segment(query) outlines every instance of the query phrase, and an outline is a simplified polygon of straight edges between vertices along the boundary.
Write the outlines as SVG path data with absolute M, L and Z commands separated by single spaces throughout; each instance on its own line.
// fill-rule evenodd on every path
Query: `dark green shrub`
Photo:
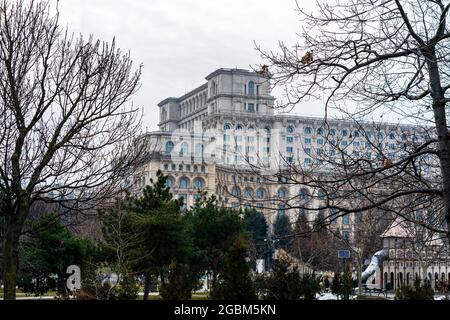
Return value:
M 429 283 L 423 283 L 418 277 L 414 282 L 414 286 L 405 285 L 401 286 L 396 292 L 395 296 L 395 300 L 434 300 L 434 291 Z

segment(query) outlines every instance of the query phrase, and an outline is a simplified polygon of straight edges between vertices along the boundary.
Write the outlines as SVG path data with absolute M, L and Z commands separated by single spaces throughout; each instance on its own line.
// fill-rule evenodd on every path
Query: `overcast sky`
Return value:
M 254 40 L 264 48 L 276 50 L 279 39 L 291 45 L 296 41 L 300 24 L 294 0 L 151 0 L 60 0 L 61 23 L 68 25 L 70 30 L 85 35 L 93 34 L 97 38 L 108 41 L 115 37 L 119 47 L 124 50 L 130 50 L 133 60 L 138 64 L 142 62 L 144 66 L 141 89 L 133 98 L 134 105 L 144 108 L 144 130 L 157 130 L 158 114 L 157 103 L 169 96 L 180 96 L 206 82 L 205 76 L 221 67 L 235 67 L 247 69 L 262 62 L 259 55 L 254 49 Z M 295 112 L 307 114 L 322 114 L 321 105 L 309 103 L 298 107 Z

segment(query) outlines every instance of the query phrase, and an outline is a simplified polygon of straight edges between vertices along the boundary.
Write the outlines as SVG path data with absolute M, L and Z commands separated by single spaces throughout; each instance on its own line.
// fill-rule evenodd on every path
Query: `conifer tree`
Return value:
M 225 259 L 225 266 L 224 271 L 220 274 L 219 281 L 211 292 L 210 296 L 212 299 L 229 300 L 253 300 L 257 299 L 254 283 L 251 277 L 250 270 L 248 263 L 246 260 L 248 247 L 246 241 L 243 237 L 238 237 L 230 248 Z

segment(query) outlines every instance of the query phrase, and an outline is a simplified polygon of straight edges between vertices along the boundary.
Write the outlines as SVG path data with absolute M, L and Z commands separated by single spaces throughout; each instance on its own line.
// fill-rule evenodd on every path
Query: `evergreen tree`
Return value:
M 310 274 L 305 274 L 302 276 L 301 283 L 302 295 L 305 301 L 306 300 L 315 300 L 316 298 L 316 294 L 321 291 L 319 290 L 321 289 L 319 281 L 315 275 L 314 273 Z
M 246 260 L 248 249 L 246 241 L 243 237 L 238 237 L 230 248 L 225 259 L 225 267 L 221 274 L 220 273 L 219 281 L 213 288 L 210 294 L 210 298 L 217 300 L 255 300 L 257 297 L 253 281 L 251 277 L 250 270 L 248 263 Z
M 163 299 L 168 300 L 186 300 L 191 299 L 192 295 L 193 284 L 196 280 L 195 274 L 193 280 L 193 275 L 188 265 L 184 264 L 179 264 L 174 260 L 171 265 L 168 277 L 167 282 L 163 283 L 160 288 L 160 294 Z
M 219 208 L 216 203 L 216 198 L 213 196 L 207 197 L 203 193 L 192 208 L 186 212 L 186 218 L 190 221 L 192 236 L 197 257 L 197 267 L 211 272 L 213 286 L 214 286 L 218 276 L 224 269 L 224 259 L 227 252 L 235 240 L 242 232 L 242 220 L 238 212 L 225 208 Z
M 134 257 L 135 265 L 135 270 L 144 275 L 144 299 L 148 298 L 151 281 L 153 277 L 159 277 L 163 284 L 167 281 L 166 276 L 170 265 L 174 259 L 182 263 L 188 261 L 193 254 L 193 244 L 191 234 L 192 234 L 188 219 L 180 214 L 180 210 L 183 204 L 183 199 L 173 199 L 170 189 L 166 186 L 167 177 L 158 171 L 156 181 L 151 180 L 151 185 L 144 188 L 142 196 L 129 199 L 129 209 L 131 228 L 132 232 L 139 235 L 139 240 L 131 252 Z
M 339 297 L 342 291 L 341 286 L 342 285 L 341 274 L 340 272 L 335 272 L 331 287 L 331 289 L 332 293 L 336 295 L 338 298 L 339 300 Z
M 331 288 L 333 294 L 335 294 L 345 300 L 348 300 L 353 291 L 353 282 L 352 278 L 351 265 L 347 264 L 343 273 L 335 272 L 335 274 Z
M 263 275 L 259 276 L 259 290 L 264 298 L 270 300 L 296 300 L 300 299 L 302 295 L 301 282 L 301 277 L 297 267 L 295 266 L 291 267 L 291 263 L 287 259 L 281 258 L 274 261 L 272 272 L 268 275 Z
M 291 264 L 287 258 L 279 258 L 281 259 L 275 260 L 273 269 L 271 273 L 267 275 L 258 275 L 256 282 L 257 282 L 258 291 L 264 299 L 273 300 L 298 300 L 300 299 L 311 300 L 315 299 L 316 293 L 320 291 L 319 283 L 314 274 L 307 274 L 301 275 L 297 266 Z
M 268 229 L 266 219 L 262 213 L 255 210 L 246 210 L 244 213 L 243 229 L 246 234 L 248 238 L 250 255 L 251 262 L 254 266 L 256 259 L 266 258 L 266 256 L 269 252 Z
M 416 278 L 413 286 L 407 285 L 402 285 L 396 292 L 395 296 L 395 300 L 434 300 L 434 291 L 431 286 L 428 282 L 422 283 L 421 278 Z
M 65 281 L 66 277 L 66 268 L 70 265 L 77 265 L 82 266 L 85 258 L 93 249 L 93 244 L 90 240 L 76 237 L 72 233 L 67 227 L 63 225 L 56 214 L 49 214 L 39 218 L 34 221 L 28 221 L 37 232 L 22 239 L 19 253 L 21 262 L 18 275 L 18 284 L 24 291 L 40 295 L 45 293 L 56 286 L 59 293 L 63 295 L 67 293 L 66 285 Z M 52 278 L 51 275 L 57 275 L 56 279 Z
M 273 233 L 273 237 L 276 241 L 276 248 L 281 248 L 288 252 L 290 251 L 290 247 L 292 242 L 293 232 L 290 220 L 284 212 L 278 213 L 274 224 Z

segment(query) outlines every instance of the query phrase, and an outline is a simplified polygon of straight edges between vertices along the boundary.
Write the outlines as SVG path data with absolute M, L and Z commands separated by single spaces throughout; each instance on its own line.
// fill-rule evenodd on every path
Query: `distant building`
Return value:
M 367 280 L 366 285 L 395 291 L 403 285 L 413 285 L 416 278 L 427 281 L 435 289 L 439 289 L 439 282 L 447 283 L 450 279 L 450 259 L 448 245 L 445 239 L 440 238 L 435 234 L 429 232 L 418 226 L 397 218 L 393 222 L 381 236 L 383 240 L 383 249 L 380 253 L 379 264 L 374 268 L 374 272 Z

